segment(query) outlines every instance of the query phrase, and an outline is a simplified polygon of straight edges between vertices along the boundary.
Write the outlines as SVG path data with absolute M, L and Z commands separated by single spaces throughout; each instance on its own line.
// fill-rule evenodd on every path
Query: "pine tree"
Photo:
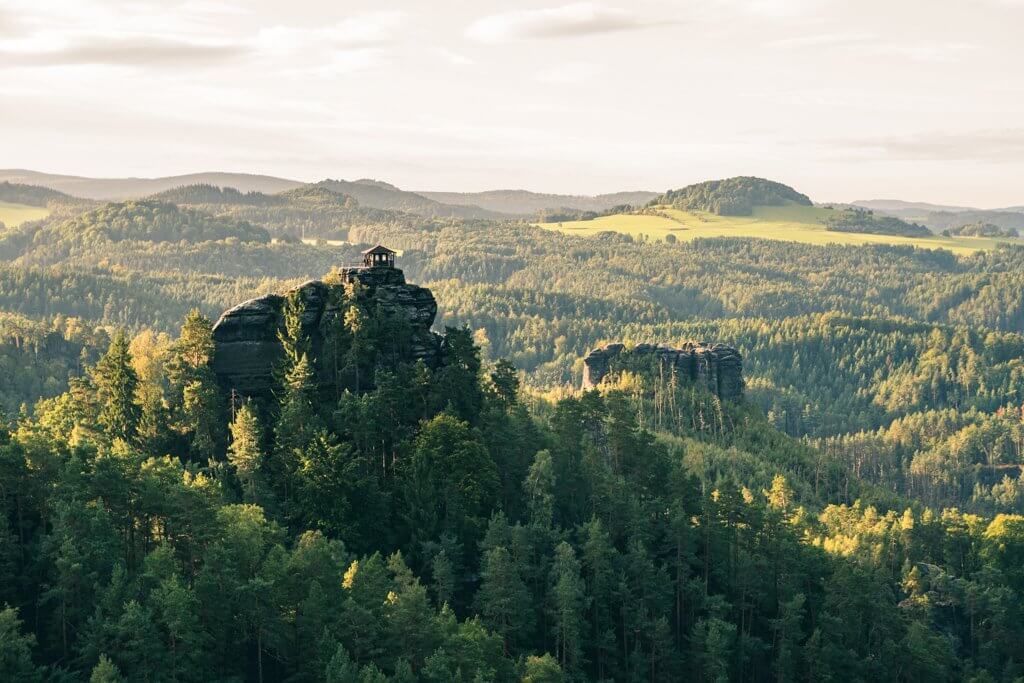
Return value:
M 561 669 L 565 671 L 578 671 L 582 664 L 582 649 L 585 613 L 587 603 L 584 582 L 581 576 L 581 566 L 571 545 L 563 541 L 555 548 L 555 558 L 550 572 L 547 606 L 556 653 Z
M 451 605 L 455 592 L 455 579 L 453 563 L 447 554 L 446 550 L 442 549 L 435 556 L 432 562 L 432 574 L 435 603 L 439 608 L 446 604 Z
M 539 528 L 550 528 L 553 524 L 556 481 L 554 467 L 550 453 L 547 449 L 537 452 L 523 485 L 523 489 L 526 495 L 531 524 Z
M 101 654 L 98 662 L 91 672 L 89 683 L 124 683 L 124 679 L 117 667 L 109 658 L 106 654 Z
M 236 473 L 242 486 L 245 502 L 255 502 L 257 498 L 259 471 L 263 461 L 263 455 L 261 446 L 262 432 L 257 415 L 251 404 L 247 402 L 238 410 L 230 428 L 232 439 L 228 454 L 228 458 Z
M 481 585 L 476 598 L 478 608 L 484 622 L 489 628 L 502 637 L 504 651 L 507 655 L 529 636 L 532 625 L 532 614 L 531 597 L 528 589 L 521 577 L 512 556 L 505 547 L 496 547 L 486 552 L 481 570 Z
M 0 673 L 6 680 L 31 682 L 41 680 L 41 672 L 32 661 L 32 649 L 35 644 L 34 636 L 22 633 L 22 623 L 16 610 L 10 607 L 6 607 L 0 611 Z
M 140 410 L 136 402 L 136 392 L 138 385 L 138 378 L 132 365 L 128 339 L 123 332 L 118 332 L 110 344 L 106 353 L 93 369 L 92 378 L 100 405 L 98 420 L 108 438 L 119 438 L 127 441 L 134 438 L 139 420 Z
M 615 587 L 615 566 L 618 554 L 611 542 L 610 538 L 599 519 L 594 518 L 583 529 L 584 536 L 582 554 L 587 591 L 590 598 L 590 611 L 588 620 L 591 630 L 587 640 L 592 653 L 589 658 L 595 666 L 598 680 L 609 678 L 609 669 L 613 666 L 616 649 L 616 642 L 614 633 L 613 598 Z
M 216 383 L 209 368 L 203 368 L 197 374 L 198 378 L 185 386 L 182 395 L 182 412 L 185 424 L 192 435 L 191 450 L 194 457 L 204 460 L 216 457 L 218 453 L 222 453 L 223 432 L 220 399 Z
M 201 460 L 222 454 L 225 437 L 223 407 L 217 384 L 210 365 L 212 360 L 215 347 L 212 334 L 212 322 L 195 308 L 187 314 L 178 339 L 172 346 L 166 372 L 171 389 L 169 399 L 176 429 L 189 437 L 193 455 Z

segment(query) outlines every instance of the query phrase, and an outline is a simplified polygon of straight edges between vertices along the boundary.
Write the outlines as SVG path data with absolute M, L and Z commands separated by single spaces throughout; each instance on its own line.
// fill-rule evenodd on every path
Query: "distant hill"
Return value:
M 0 182 L 35 185 L 79 197 L 97 200 L 116 201 L 157 196 L 160 200 L 207 204 L 223 203 L 236 204 L 252 203 L 256 198 L 245 196 L 251 193 L 271 195 L 303 187 L 306 183 L 272 176 L 217 172 L 210 172 L 155 178 L 93 178 L 45 173 L 21 169 L 0 170 Z M 367 179 L 352 181 L 327 179 L 317 184 L 337 193 L 350 196 L 366 207 L 406 211 L 428 217 L 446 217 L 500 219 L 512 217 L 508 214 L 469 205 L 449 205 L 413 192 L 403 190 L 385 182 Z
M 932 212 L 956 212 L 977 210 L 971 207 L 951 206 L 921 202 L 917 202 L 889 199 L 876 199 L 872 200 L 858 200 L 850 203 L 853 205 L 877 211 L 893 214 L 907 212 L 911 212 L 915 215 L 920 215 Z
M 5 181 L 0 183 L 0 201 L 36 207 L 46 207 L 49 202 L 73 203 L 80 200 L 64 193 L 45 187 L 15 183 Z
M 678 209 L 694 211 L 704 211 L 724 216 L 749 216 L 756 206 L 784 206 L 790 204 L 813 206 L 809 198 L 790 187 L 780 183 L 756 177 L 741 176 L 720 180 L 708 181 L 669 191 L 652 202 L 661 205 L 670 205 Z
M 837 211 L 825 218 L 823 222 L 828 231 L 839 232 L 901 236 L 906 237 L 929 237 L 932 233 L 924 226 L 916 223 L 908 222 L 898 217 L 886 215 L 876 215 L 872 210 L 856 207 Z
M 265 230 L 247 222 L 225 217 L 217 217 L 202 211 L 180 207 L 172 203 L 153 200 L 130 200 L 125 202 L 110 203 L 59 224 L 44 228 L 45 233 L 53 233 L 58 241 L 73 241 L 89 244 L 99 240 L 115 242 L 130 240 L 153 242 L 186 242 L 195 243 L 232 237 L 244 242 L 268 243 L 271 239 Z
M 157 193 L 146 198 L 155 200 L 187 205 L 220 205 L 224 204 L 239 205 L 265 205 L 285 201 L 257 191 L 241 192 L 233 187 L 222 187 L 206 184 L 195 184 L 173 188 Z
M 1024 212 L 1018 212 L 1002 210 L 983 210 L 979 209 L 959 212 L 932 212 L 915 219 L 937 232 L 965 225 L 982 223 L 994 225 L 1004 230 L 1024 230 Z
M 144 197 L 176 188 L 193 185 L 208 185 L 233 188 L 241 192 L 252 192 L 274 193 L 302 186 L 303 182 L 269 176 L 237 173 L 212 172 L 155 178 L 93 178 L 45 173 L 20 169 L 0 170 L 0 181 L 41 186 L 79 197 L 100 200 L 120 200 Z
M 508 218 L 508 215 L 471 205 L 450 205 L 429 198 L 421 194 L 404 190 L 385 182 L 368 179 L 363 179 L 352 181 L 327 179 L 315 184 L 337 193 L 350 196 L 357 200 L 361 205 L 376 208 L 398 210 L 429 217 L 450 217 L 495 219 Z
M 1015 228 L 1004 228 L 990 223 L 980 222 L 976 222 L 945 230 L 942 234 L 962 236 L 988 237 L 999 238 L 1015 238 L 1020 236 L 1019 231 Z
M 642 206 L 658 196 L 658 193 L 645 191 L 621 192 L 591 196 L 537 193 L 524 190 L 495 190 L 469 193 L 447 192 L 417 192 L 422 196 L 448 205 L 474 206 L 505 214 L 523 216 L 533 216 L 545 211 L 556 210 L 590 211 L 601 212 L 622 205 Z

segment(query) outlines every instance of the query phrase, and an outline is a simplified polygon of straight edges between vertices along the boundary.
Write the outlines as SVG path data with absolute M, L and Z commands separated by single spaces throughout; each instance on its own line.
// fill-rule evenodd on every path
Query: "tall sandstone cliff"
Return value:
M 742 357 L 736 349 L 720 344 L 711 345 L 692 342 L 677 348 L 648 344 L 641 344 L 629 349 L 622 343 L 611 344 L 592 350 L 584 360 L 583 389 L 594 388 L 618 366 L 631 360 L 651 360 L 665 368 L 672 368 L 682 380 L 704 387 L 724 400 L 738 401 L 742 396 L 744 385 L 742 374 Z
M 376 308 L 385 315 L 402 316 L 408 320 L 411 333 L 410 356 L 407 361 L 422 360 L 433 369 L 441 363 L 441 337 L 430 330 L 437 312 L 437 304 L 429 289 L 406 283 L 403 272 L 396 268 L 379 267 L 375 268 L 347 268 L 340 271 L 340 282 L 307 281 L 296 289 L 304 304 L 303 329 L 309 340 L 313 361 L 322 353 L 330 328 L 340 324 L 344 311 L 339 307 L 340 295 L 346 285 L 356 281 L 363 285 Z M 212 365 L 219 382 L 228 395 L 269 399 L 274 386 L 274 369 L 281 356 L 281 346 L 277 334 L 282 325 L 282 313 L 287 295 L 271 294 L 239 304 L 223 313 L 213 328 L 215 348 Z M 320 386 L 324 390 L 335 389 L 330 386 Z

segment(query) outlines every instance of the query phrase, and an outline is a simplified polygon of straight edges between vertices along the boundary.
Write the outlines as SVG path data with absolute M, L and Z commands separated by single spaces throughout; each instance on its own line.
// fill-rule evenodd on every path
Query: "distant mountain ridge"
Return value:
M 426 197 L 418 193 L 403 190 L 386 182 L 369 179 L 362 179 L 353 181 L 326 179 L 314 184 L 336 193 L 351 196 L 362 205 L 376 208 L 398 210 L 430 217 L 448 217 L 498 219 L 508 218 L 508 215 L 484 209 L 478 206 L 463 205 L 459 206 L 446 204 Z
M 50 188 L 45 187 L 0 181 L 0 200 L 28 206 L 41 207 L 46 207 L 49 202 L 75 202 L 76 198 Z
M 119 201 L 157 196 L 165 200 L 176 196 L 181 189 L 203 186 L 234 190 L 241 194 L 256 193 L 271 195 L 316 184 L 335 192 L 353 197 L 364 207 L 400 210 L 430 217 L 447 217 L 503 219 L 533 216 L 544 210 L 569 209 L 587 211 L 601 211 L 623 204 L 642 205 L 659 194 L 645 191 L 612 193 L 593 196 L 538 193 L 524 190 L 499 190 L 479 192 L 418 192 L 405 190 L 384 181 L 364 178 L 355 180 L 328 179 L 312 183 L 265 175 L 222 172 L 206 172 L 154 178 L 98 178 L 48 173 L 24 169 L 0 169 L 0 181 L 46 188 L 78 198 L 106 201 Z
M 0 181 L 45 187 L 79 198 L 112 201 L 141 198 L 183 186 L 196 185 L 208 185 L 233 188 L 241 192 L 275 193 L 299 187 L 307 183 L 265 175 L 219 172 L 208 172 L 156 178 L 95 178 L 47 173 L 21 169 L 0 170 Z
M 871 200 L 857 200 L 849 203 L 852 205 L 884 212 L 958 212 L 979 210 L 973 207 L 942 205 L 925 202 L 918 202 L 890 199 L 875 199 Z
M 525 190 L 493 190 L 478 192 L 440 192 L 422 191 L 418 194 L 433 200 L 452 205 L 473 205 L 496 212 L 526 216 L 532 216 L 546 210 L 567 209 L 581 211 L 604 211 L 620 205 L 642 206 L 658 196 L 658 192 L 642 191 L 627 191 L 596 195 L 568 195 L 532 192 Z

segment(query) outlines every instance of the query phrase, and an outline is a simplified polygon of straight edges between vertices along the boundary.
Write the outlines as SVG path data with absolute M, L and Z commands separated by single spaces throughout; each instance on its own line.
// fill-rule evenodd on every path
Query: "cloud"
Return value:
M 522 10 L 483 17 L 469 26 L 466 31 L 467 37 L 482 42 L 497 42 L 590 35 L 652 27 L 653 23 L 643 21 L 625 10 L 590 2 L 581 2 L 558 7 L 534 10 Z
M 765 43 L 765 47 L 774 48 L 794 48 L 823 46 L 827 47 L 871 42 L 877 40 L 877 34 L 869 33 L 824 33 L 798 36 L 775 40 Z
M 57 46 L 45 48 L 25 47 L 23 43 L 13 48 L 0 48 L 0 56 L 5 65 L 12 66 L 106 65 L 129 66 L 169 66 L 219 63 L 245 54 L 249 49 L 243 45 L 202 43 L 151 36 L 120 38 L 92 35 Z
M 150 67 L 188 67 L 223 64 L 237 59 L 265 57 L 276 58 L 296 56 L 319 69 L 332 73 L 360 70 L 378 62 L 383 53 L 383 47 L 394 42 L 399 29 L 404 22 L 404 14 L 400 12 L 379 12 L 354 16 L 332 25 L 315 27 L 277 26 L 263 29 L 254 34 L 225 37 L 223 34 L 203 37 L 185 32 L 159 34 L 155 31 L 76 31 L 42 30 L 11 40 L 0 40 L 0 67 L 43 67 L 88 65 Z M 191 6 L 222 12 L 229 12 L 232 7 L 194 1 Z
M 766 48 L 781 49 L 799 49 L 806 48 L 842 50 L 851 54 L 864 57 L 895 57 L 917 62 L 934 63 L 951 63 L 959 60 L 963 54 L 978 49 L 978 45 L 962 42 L 917 43 L 911 42 L 891 42 L 883 39 L 877 34 L 865 32 L 841 32 L 804 35 L 774 40 L 764 44 Z
M 984 130 L 952 133 L 936 132 L 909 136 L 872 140 L 841 141 L 838 145 L 850 150 L 858 150 L 868 157 L 905 161 L 970 161 L 993 162 L 1019 162 L 1024 156 L 1024 129 L 1003 129 L 999 130 Z
M 538 75 L 538 80 L 545 83 L 561 85 L 574 85 L 590 81 L 598 75 L 600 71 L 596 65 L 588 62 L 568 62 L 547 68 Z
M 384 11 L 351 17 L 330 26 L 316 27 L 277 26 L 260 30 L 255 44 L 264 51 L 273 52 L 296 52 L 313 48 L 348 49 L 378 47 L 394 42 L 399 31 L 405 23 L 406 15 L 399 11 Z
M 896 57 L 918 62 L 931 63 L 952 63 L 960 60 L 964 53 L 979 49 L 977 45 L 968 43 L 956 42 L 946 43 L 911 43 L 907 44 L 887 43 L 872 45 L 864 45 L 850 46 L 850 50 L 862 55 L 871 56 Z
M 822 8 L 830 2 L 830 0 L 708 0 L 709 3 L 748 14 L 769 18 L 787 18 L 800 16 Z

